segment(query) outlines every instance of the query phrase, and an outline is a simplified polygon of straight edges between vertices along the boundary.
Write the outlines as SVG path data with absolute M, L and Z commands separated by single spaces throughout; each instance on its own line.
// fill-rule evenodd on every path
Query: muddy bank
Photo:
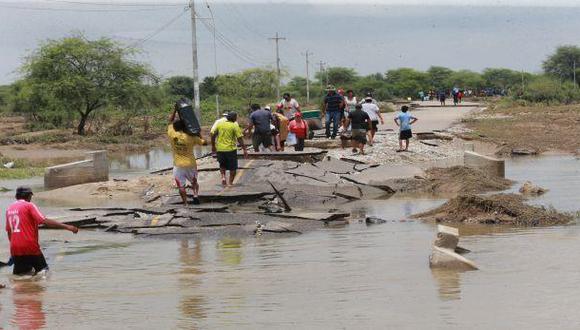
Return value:
M 552 106 L 538 105 L 522 106 L 514 103 L 510 103 L 504 100 L 496 104 L 492 104 L 482 112 L 475 113 L 470 117 L 463 120 L 469 131 L 459 135 L 467 140 L 475 140 L 494 143 L 500 147 L 497 154 L 502 155 L 538 154 L 549 151 L 553 151 L 577 154 L 580 148 L 580 105 L 568 105 Z
M 451 195 L 460 194 L 476 194 L 504 190 L 512 187 L 513 181 L 503 178 L 491 176 L 477 169 L 474 169 L 463 166 L 456 166 L 448 168 L 434 168 L 427 170 L 424 179 L 415 179 L 411 183 L 401 191 L 409 193 L 423 193 Z
M 515 226 L 539 226 L 560 225 L 567 224 L 573 221 L 573 216 L 560 213 L 555 210 L 542 207 L 532 206 L 525 203 L 525 198 L 519 195 L 511 194 L 499 194 L 487 196 L 480 196 L 469 194 L 464 194 L 450 200 L 440 207 L 430 211 L 414 215 L 415 218 L 441 223 L 470 224 L 506 225 Z

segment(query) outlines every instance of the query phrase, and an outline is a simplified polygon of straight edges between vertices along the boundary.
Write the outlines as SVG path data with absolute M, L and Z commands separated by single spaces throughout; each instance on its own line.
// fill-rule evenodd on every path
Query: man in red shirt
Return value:
M 31 201 L 33 193 L 31 189 L 27 187 L 18 187 L 16 191 L 16 201 L 9 206 L 6 212 L 6 229 L 10 243 L 11 254 L 14 264 L 13 275 L 24 275 L 35 274 L 44 269 L 49 269 L 46 261 L 41 251 L 38 239 L 38 226 L 42 224 L 48 227 L 68 230 L 76 234 L 79 231 L 77 227 L 60 223 L 46 218 Z

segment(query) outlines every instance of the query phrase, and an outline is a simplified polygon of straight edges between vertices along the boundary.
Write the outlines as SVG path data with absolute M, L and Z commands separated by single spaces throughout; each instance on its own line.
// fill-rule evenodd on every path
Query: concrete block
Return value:
M 96 151 L 87 153 L 87 158 L 86 160 L 69 163 L 46 168 L 44 178 L 44 185 L 46 189 L 54 189 L 74 185 L 92 182 L 96 182 L 107 181 L 109 177 L 109 166 L 106 151 Z
M 458 247 L 459 237 L 459 233 L 458 229 L 448 226 L 438 225 L 438 230 L 437 237 L 434 243 L 433 242 L 432 252 L 429 259 L 430 268 L 440 268 L 458 270 L 477 270 L 478 268 L 473 262 L 457 253 L 457 248 L 461 251 L 468 251 L 468 250 Z
M 473 168 L 481 170 L 489 175 L 495 176 L 503 178 L 505 177 L 505 162 L 506 161 L 486 156 L 470 151 L 464 151 L 464 165 L 467 167 Z

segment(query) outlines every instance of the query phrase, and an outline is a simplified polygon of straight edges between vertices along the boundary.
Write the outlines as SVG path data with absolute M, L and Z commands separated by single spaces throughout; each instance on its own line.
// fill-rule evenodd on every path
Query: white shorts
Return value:
M 173 172 L 174 178 L 178 188 L 185 188 L 187 184 L 187 182 L 193 183 L 197 178 L 198 173 L 196 169 L 192 168 L 187 168 L 175 167 L 174 165 Z

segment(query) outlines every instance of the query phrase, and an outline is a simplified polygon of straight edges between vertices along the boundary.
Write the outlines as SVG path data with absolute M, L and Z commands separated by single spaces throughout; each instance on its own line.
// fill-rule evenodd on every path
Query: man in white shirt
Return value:
M 278 107 L 279 108 L 283 109 L 284 115 L 289 119 L 293 118 L 295 113 L 300 111 L 300 106 L 298 102 L 293 98 L 292 99 L 289 93 L 284 93 L 283 95 L 283 99 L 279 102 Z
M 372 146 L 373 144 L 375 134 L 378 129 L 378 123 L 384 124 L 384 121 L 379 109 L 378 105 L 374 104 L 372 97 L 367 96 L 364 101 L 362 105 L 362 110 L 368 114 L 371 120 L 371 129 L 367 132 L 369 139 L 369 145 Z

